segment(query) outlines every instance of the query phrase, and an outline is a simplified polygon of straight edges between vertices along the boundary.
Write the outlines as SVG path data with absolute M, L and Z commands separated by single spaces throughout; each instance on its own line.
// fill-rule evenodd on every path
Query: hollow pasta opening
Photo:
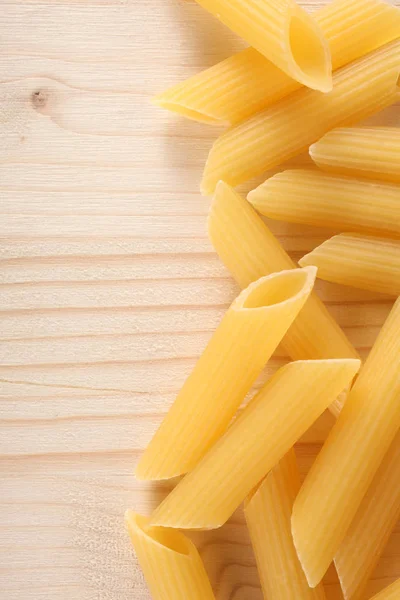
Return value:
M 324 91 L 328 91 L 332 88 L 330 59 L 326 44 L 320 32 L 313 22 L 310 22 L 307 15 L 292 15 L 289 26 L 289 44 L 293 60 L 302 74 L 302 82 L 310 87 Z
M 243 309 L 254 309 L 267 307 L 284 302 L 294 297 L 302 291 L 307 280 L 310 276 L 310 271 L 307 269 L 301 270 L 297 268 L 292 271 L 288 271 L 273 277 L 268 278 L 256 285 L 249 291 L 248 295 L 243 304 Z
M 146 535 L 159 544 L 173 551 L 186 556 L 190 555 L 190 544 L 180 532 L 169 529 L 166 529 L 162 527 L 149 526 L 149 519 L 140 515 L 136 515 L 136 524 L 143 532 Z

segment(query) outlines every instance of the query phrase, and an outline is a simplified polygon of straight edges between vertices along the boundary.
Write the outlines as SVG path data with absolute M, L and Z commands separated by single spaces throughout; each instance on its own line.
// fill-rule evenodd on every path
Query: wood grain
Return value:
M 0 558 L 0 597 L 5 600 L 133 600 L 150 598 L 123 527 L 122 515 L 127 506 L 147 514 L 168 491 L 168 485 L 151 486 L 136 482 L 132 474 L 136 461 L 237 290 L 207 241 L 206 222 L 209 200 L 201 197 L 198 190 L 203 163 L 218 130 L 181 120 L 150 105 L 151 95 L 242 48 L 243 44 L 191 1 L 175 0 L 5 0 L 0 7 L 0 271 Z M 254 561 L 241 510 L 220 531 L 195 535 L 219 600 L 262 600 Z M 317 291 L 365 357 L 393 303 L 390 298 L 319 282 Z M 271 226 L 295 259 L 323 241 L 331 232 L 273 222 Z M 400 574 L 400 530 L 397 526 L 373 578 L 366 597 Z M 304 476 L 332 424 L 332 417 L 324 415 L 296 447 Z M 392 107 L 373 122 L 400 124 L 400 107 Z M 287 359 L 279 349 L 256 386 Z M 326 579 L 329 600 L 341 598 L 333 570 Z M 319 7 L 318 2 L 308 2 L 310 11 Z

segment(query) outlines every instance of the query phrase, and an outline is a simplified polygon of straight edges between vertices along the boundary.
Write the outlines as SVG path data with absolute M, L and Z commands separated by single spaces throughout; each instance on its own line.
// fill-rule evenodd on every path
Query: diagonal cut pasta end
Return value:
M 192 543 L 185 536 L 175 529 L 169 529 L 150 526 L 150 518 L 138 514 L 131 510 L 125 511 L 125 522 L 132 542 L 135 548 L 139 541 L 144 542 L 149 545 L 155 545 L 160 549 L 168 550 L 186 556 L 190 555 L 192 548 Z
M 180 94 L 175 96 L 174 92 L 175 88 L 171 88 L 151 99 L 152 104 L 156 106 L 192 120 L 206 124 L 213 125 L 222 125 L 229 126 L 229 122 L 218 118 L 210 113 L 200 110 L 196 110 L 190 103 L 179 98 Z
M 229 185 L 223 181 L 219 181 L 210 207 L 207 225 L 209 238 L 214 248 L 221 259 L 241 288 L 244 288 L 252 282 L 265 275 L 281 270 L 294 268 L 295 264 L 275 237 L 247 200 L 242 197 Z
M 314 18 L 303 9 L 295 5 L 289 14 L 286 44 L 287 44 L 288 68 L 288 74 L 304 85 L 312 89 L 326 93 L 331 91 L 333 87 L 332 70 L 332 61 L 328 42 L 319 26 Z
M 207 219 L 207 229 L 210 240 L 214 246 L 214 215 L 219 212 L 220 207 L 226 213 L 226 207 L 229 207 L 229 203 L 231 198 L 236 198 L 238 195 L 236 191 L 230 186 L 222 180 L 219 180 L 215 187 L 215 191 L 213 195 Z
M 139 562 L 153 598 L 174 598 L 174 600 L 215 600 L 214 595 L 200 556 L 193 542 L 184 535 L 176 530 L 151 526 L 148 518 L 129 510 L 125 514 L 125 522 Z
M 285 304 L 296 304 L 304 298 L 305 300 L 312 290 L 317 274 L 317 268 L 314 266 L 308 266 L 303 268 L 286 270 L 266 276 L 252 283 L 244 290 L 239 295 L 232 305 L 233 310 L 250 311 L 271 309 L 275 306 L 279 306 L 279 311 L 285 310 Z
M 298 264 L 302 267 L 313 266 L 317 266 L 318 268 L 318 252 L 317 252 L 325 243 L 326 245 L 326 241 L 319 246 L 303 256 L 303 257 L 299 259 Z M 338 236 L 333 236 L 336 237 Z
M 208 155 L 205 165 L 202 179 L 200 185 L 200 191 L 202 195 L 207 196 L 214 194 L 217 186 L 220 179 L 218 175 L 218 172 L 214 165 L 215 157 L 218 156 L 218 151 L 216 148 L 219 140 L 217 139 L 213 144 Z
M 267 179 L 257 187 L 248 193 L 247 199 L 250 203 L 260 214 L 272 218 L 277 218 L 281 217 L 281 210 L 285 210 L 286 206 L 285 202 L 287 198 L 280 190 L 291 189 L 300 180 L 308 175 L 310 171 L 303 169 L 288 169 L 279 172 Z M 311 171 L 311 177 L 314 175 Z M 279 207 L 282 203 L 283 207 Z

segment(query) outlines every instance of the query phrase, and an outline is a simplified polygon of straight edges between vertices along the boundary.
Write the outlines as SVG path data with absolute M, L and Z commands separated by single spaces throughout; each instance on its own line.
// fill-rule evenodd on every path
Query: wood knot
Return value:
M 33 92 L 31 96 L 31 101 L 33 106 L 36 110 L 43 111 L 43 110 L 46 106 L 48 102 L 49 96 L 49 94 L 47 90 L 36 90 L 38 91 Z

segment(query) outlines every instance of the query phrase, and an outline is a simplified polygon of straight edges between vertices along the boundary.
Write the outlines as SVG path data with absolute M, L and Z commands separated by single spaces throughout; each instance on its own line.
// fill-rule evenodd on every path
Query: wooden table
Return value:
M 169 488 L 136 483 L 132 473 L 137 460 L 237 289 L 207 241 L 206 218 L 209 202 L 198 191 L 202 167 L 217 130 L 175 117 L 150 105 L 151 95 L 240 49 L 240 42 L 194 3 L 176 0 L 4 0 L 0 7 L 0 262 L 0 371 L 1 387 L 0 596 L 2 600 L 147 600 L 149 595 L 124 530 L 123 513 L 128 506 L 148 514 Z M 196 537 L 219 600 L 261 600 L 256 568 L 240 510 L 223 529 Z M 364 357 L 392 305 L 391 299 L 319 282 L 318 290 Z M 292 255 L 297 258 L 326 238 L 329 232 L 273 222 L 272 227 Z M 368 590 L 371 594 L 400 574 L 400 528 L 396 528 Z M 301 468 L 304 474 L 332 424 L 331 416 L 325 415 L 297 445 Z M 326 578 L 328 599 L 341 598 L 333 571 Z M 399 107 L 387 110 L 376 122 L 400 124 Z M 287 359 L 278 351 L 266 370 L 271 373 Z

